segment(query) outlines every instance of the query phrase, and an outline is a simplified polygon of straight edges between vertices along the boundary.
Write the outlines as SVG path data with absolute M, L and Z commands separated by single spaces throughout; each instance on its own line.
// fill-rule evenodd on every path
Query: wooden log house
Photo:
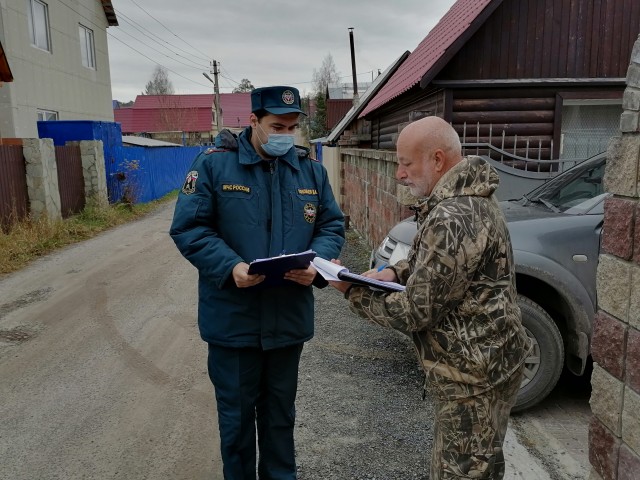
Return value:
M 640 3 L 636 0 L 458 0 L 359 114 L 358 128 L 368 125 L 372 136 L 362 146 L 394 151 L 398 133 L 407 123 L 427 115 L 439 115 L 452 124 L 467 144 L 492 144 L 496 151 L 506 150 L 516 157 L 543 160 L 589 156 L 604 150 L 610 137 L 617 131 L 628 64 L 634 42 L 640 33 Z M 477 147 L 469 153 L 489 153 L 486 148 Z

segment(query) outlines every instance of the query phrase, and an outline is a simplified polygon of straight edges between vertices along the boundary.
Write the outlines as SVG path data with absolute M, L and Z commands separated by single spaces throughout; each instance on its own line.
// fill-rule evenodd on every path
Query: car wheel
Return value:
M 512 412 L 522 411 L 542 401 L 553 389 L 557 383 L 562 371 L 564 363 L 564 347 L 561 333 L 553 320 L 543 308 L 528 298 L 518 294 L 518 304 L 522 313 L 522 322 L 527 334 L 533 342 L 533 350 L 525 362 L 525 372 L 516 403 L 512 409 Z

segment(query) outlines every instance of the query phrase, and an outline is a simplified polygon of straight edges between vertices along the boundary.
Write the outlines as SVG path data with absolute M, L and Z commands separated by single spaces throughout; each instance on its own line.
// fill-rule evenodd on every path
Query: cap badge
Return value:
M 290 90 L 285 90 L 282 94 L 282 100 L 285 104 L 290 105 L 294 103 L 295 101 L 295 97 L 292 91 Z

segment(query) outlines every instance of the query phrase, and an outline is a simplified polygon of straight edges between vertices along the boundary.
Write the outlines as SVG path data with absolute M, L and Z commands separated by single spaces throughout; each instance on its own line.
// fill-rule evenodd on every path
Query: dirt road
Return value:
M 87 479 L 220 480 L 221 474 L 214 396 L 206 371 L 206 346 L 199 337 L 196 325 L 196 271 L 179 254 L 167 233 L 174 206 L 169 203 L 148 217 L 39 260 L 26 269 L 0 279 L 0 478 L 14 480 Z M 345 299 L 334 289 L 316 291 L 316 337 L 304 347 L 300 373 L 296 443 L 300 480 L 426 480 L 433 410 L 430 400 L 420 397 L 423 378 L 408 338 L 359 319 L 347 309 Z M 506 443 L 508 480 L 571 480 L 584 478 L 584 449 L 588 420 L 588 397 L 581 396 L 568 405 L 563 398 L 551 398 L 545 406 L 515 418 Z M 355 272 L 366 268 L 368 249 L 351 233 L 341 259 Z
M 206 347 L 197 334 L 194 318 L 196 299 L 194 269 L 180 257 L 166 231 L 173 211 L 166 207 L 144 220 L 119 228 L 41 260 L 22 271 L 0 280 L 0 477 L 13 480 L 90 478 L 213 479 L 214 464 L 219 464 L 213 395 L 206 372 Z

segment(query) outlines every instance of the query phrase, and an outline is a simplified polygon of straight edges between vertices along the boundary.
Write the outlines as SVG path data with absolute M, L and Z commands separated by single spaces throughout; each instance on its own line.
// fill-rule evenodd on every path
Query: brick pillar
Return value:
M 51 220 L 57 220 L 62 218 L 61 211 L 61 203 L 59 191 L 57 169 L 54 144 L 52 139 L 23 139 L 23 153 L 26 164 L 27 187 L 30 204 L 30 213 L 32 218 L 37 219 L 43 216 Z
M 605 201 L 605 216 L 601 251 L 597 279 L 599 310 L 594 321 L 592 340 L 592 353 L 595 364 L 592 379 L 591 405 L 593 414 L 589 432 L 589 458 L 592 466 L 590 480 L 635 480 L 640 474 L 640 369 L 640 115 L 640 36 L 633 49 L 623 101 L 623 112 L 620 123 L 621 134 L 610 142 L 604 182 L 606 190 L 614 195 Z

